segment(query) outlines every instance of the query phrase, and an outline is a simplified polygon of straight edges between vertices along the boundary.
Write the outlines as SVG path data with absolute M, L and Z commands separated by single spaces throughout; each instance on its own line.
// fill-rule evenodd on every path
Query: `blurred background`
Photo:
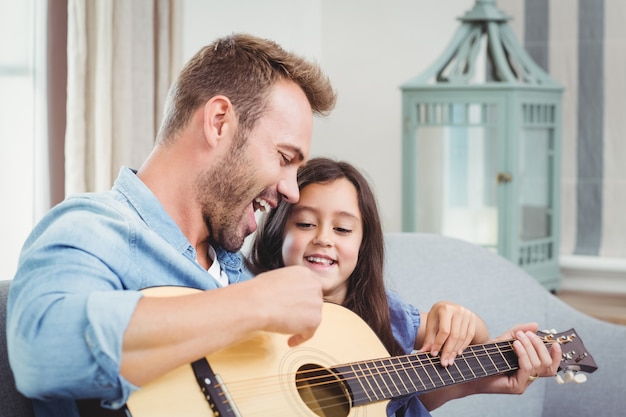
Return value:
M 338 104 L 330 117 L 316 120 L 311 156 L 323 155 L 348 160 L 368 175 L 377 195 L 386 232 L 402 231 L 402 94 L 400 86 L 424 72 L 444 52 L 460 25 L 459 18 L 482 0 L 270 0 L 260 1 L 165 0 L 103 1 L 73 0 L 0 0 L 0 187 L 3 195 L 0 214 L 0 279 L 12 278 L 21 246 L 32 226 L 49 208 L 71 193 L 109 189 L 121 165 L 138 167 L 151 148 L 158 126 L 167 88 L 185 61 L 214 38 L 236 32 L 245 32 L 275 40 L 283 46 L 320 63 L 338 91 Z M 626 157 L 626 142 L 621 138 L 626 130 L 626 87 L 623 75 L 626 71 L 626 3 L 619 0 L 490 0 L 510 18 L 509 23 L 521 44 L 539 66 L 563 87 L 559 185 L 559 256 L 562 290 L 626 294 L 626 221 L 623 215 L 626 202 L 626 178 L 621 169 Z

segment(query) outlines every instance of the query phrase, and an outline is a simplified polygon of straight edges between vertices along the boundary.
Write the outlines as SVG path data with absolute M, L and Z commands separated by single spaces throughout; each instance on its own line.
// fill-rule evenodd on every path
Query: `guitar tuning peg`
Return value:
M 569 370 L 565 372 L 564 377 L 564 382 L 566 383 L 570 383 L 575 381 L 575 377 L 574 372 L 575 371 Z
M 553 328 L 554 329 L 548 329 L 542 330 L 543 333 L 547 333 L 548 334 L 553 335 L 557 333 L 557 330 Z
M 581 373 L 576 373 L 574 377 L 574 382 L 578 383 L 576 384 L 581 384 L 587 381 L 587 377 L 585 374 Z
M 554 377 L 557 383 L 560 384 L 565 384 L 565 382 L 563 378 L 560 374 L 556 374 Z

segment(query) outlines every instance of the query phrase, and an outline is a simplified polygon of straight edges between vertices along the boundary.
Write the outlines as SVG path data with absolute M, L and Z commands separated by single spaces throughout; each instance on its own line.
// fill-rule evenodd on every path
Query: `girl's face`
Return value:
M 301 189 L 299 202 L 294 206 L 286 223 L 282 249 L 282 255 L 285 266 L 298 265 L 306 266 L 318 274 L 322 281 L 325 300 L 342 304 L 346 295 L 348 278 L 355 269 L 363 234 L 361 214 L 359 209 L 356 187 L 346 179 L 342 178 L 331 182 L 311 184 Z

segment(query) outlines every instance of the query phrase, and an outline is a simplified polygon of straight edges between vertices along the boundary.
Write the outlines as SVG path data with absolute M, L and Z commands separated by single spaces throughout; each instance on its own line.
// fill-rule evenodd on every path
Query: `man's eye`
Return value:
M 283 153 L 281 153 L 281 157 L 284 165 L 290 165 L 292 161 L 291 157 Z

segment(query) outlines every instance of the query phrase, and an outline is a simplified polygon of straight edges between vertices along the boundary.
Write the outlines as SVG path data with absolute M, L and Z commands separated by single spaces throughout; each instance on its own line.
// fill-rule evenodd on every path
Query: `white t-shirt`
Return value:
M 207 272 L 223 287 L 228 286 L 229 282 L 226 274 L 221 268 L 217 259 L 216 253 L 213 247 L 209 245 L 208 253 L 209 257 L 212 261 L 212 263 Z

